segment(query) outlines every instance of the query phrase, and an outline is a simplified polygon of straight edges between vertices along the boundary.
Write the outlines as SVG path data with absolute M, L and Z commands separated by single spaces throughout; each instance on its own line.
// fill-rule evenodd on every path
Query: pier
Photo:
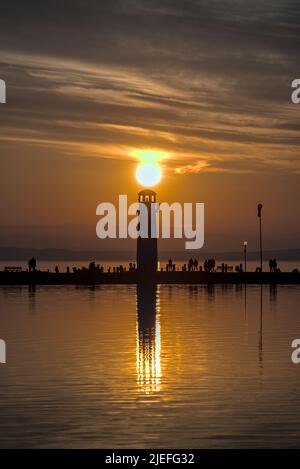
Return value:
M 0 285 L 90 285 L 113 284 L 136 284 L 143 283 L 172 284 L 264 284 L 291 285 L 300 284 L 300 273 L 296 272 L 223 272 L 185 271 L 159 271 L 152 273 L 150 277 L 147 273 L 140 272 L 136 270 L 132 271 L 114 272 L 93 272 L 86 269 L 70 273 L 62 273 L 38 271 L 15 271 L 17 272 L 3 271 L 0 272 Z

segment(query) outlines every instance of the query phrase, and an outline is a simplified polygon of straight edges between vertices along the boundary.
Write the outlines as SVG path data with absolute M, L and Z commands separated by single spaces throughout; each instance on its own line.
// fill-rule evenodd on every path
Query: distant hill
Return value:
M 113 260 L 120 260 L 129 261 L 135 258 L 135 250 L 125 251 L 99 251 L 91 250 L 81 251 L 62 249 L 49 248 L 43 249 L 27 248 L 5 247 L 0 247 L 0 260 L 5 261 L 21 260 L 26 261 L 33 256 L 41 261 L 52 260 Z M 171 257 L 176 260 L 186 260 L 192 257 L 197 257 L 198 259 L 213 258 L 217 260 L 243 260 L 243 252 L 210 252 L 203 250 L 192 250 L 188 251 L 159 251 L 159 257 L 162 261 Z M 300 260 L 300 249 L 277 250 L 264 251 L 264 259 L 275 258 L 280 261 L 293 261 Z M 248 260 L 255 260 L 259 259 L 259 252 L 248 252 L 247 255 Z

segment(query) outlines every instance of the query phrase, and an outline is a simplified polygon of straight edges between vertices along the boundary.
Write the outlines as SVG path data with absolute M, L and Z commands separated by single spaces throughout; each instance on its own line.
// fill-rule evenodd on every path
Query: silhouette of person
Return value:
M 271 272 L 277 272 L 277 267 L 278 265 L 276 259 L 274 258 L 275 259 L 270 259 L 269 263 L 270 271 Z
M 205 272 L 210 272 L 214 271 L 215 267 L 215 260 L 213 259 L 206 259 L 204 263 L 204 268 Z M 227 270 L 227 263 L 225 266 L 225 273 Z M 222 273 L 223 271 L 223 263 L 222 265 Z
M 28 264 L 29 272 L 37 270 L 36 269 L 36 260 L 33 256 L 29 261 Z
M 55 268 L 55 273 L 58 274 L 59 273 L 59 269 L 57 265 Z

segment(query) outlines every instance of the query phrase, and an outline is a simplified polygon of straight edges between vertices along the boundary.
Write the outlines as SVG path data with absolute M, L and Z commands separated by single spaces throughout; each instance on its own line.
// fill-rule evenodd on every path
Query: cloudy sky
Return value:
M 247 237 L 257 249 L 256 203 L 263 202 L 265 210 L 267 242 L 270 248 L 299 247 L 300 224 L 297 219 L 299 194 L 299 177 L 300 107 L 291 103 L 291 81 L 300 77 L 299 61 L 300 39 L 300 3 L 293 0 L 209 0 L 117 0 L 11 1 L 1 6 L 0 25 L 0 77 L 7 83 L 7 104 L 0 106 L 1 224 L 9 234 L 9 227 L 32 226 L 95 225 L 95 206 L 102 201 L 114 201 L 119 193 L 127 193 L 132 202 L 139 187 L 133 178 L 136 161 L 134 149 L 152 148 L 166 152 L 163 181 L 157 189 L 160 199 L 204 202 L 206 206 L 206 241 L 210 247 L 218 249 L 239 247 L 238 243 Z M 0 236 L 1 244 L 9 244 L 9 237 Z M 99 247 L 93 230 L 93 247 Z

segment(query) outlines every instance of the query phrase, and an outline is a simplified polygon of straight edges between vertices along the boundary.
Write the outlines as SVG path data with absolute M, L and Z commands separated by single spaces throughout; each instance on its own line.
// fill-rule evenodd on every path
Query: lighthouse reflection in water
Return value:
M 140 391 L 146 394 L 151 394 L 160 391 L 161 385 L 161 365 L 160 360 L 161 348 L 160 325 L 160 313 L 159 290 L 159 286 L 155 284 L 137 284 L 137 335 L 136 358 L 137 383 Z

